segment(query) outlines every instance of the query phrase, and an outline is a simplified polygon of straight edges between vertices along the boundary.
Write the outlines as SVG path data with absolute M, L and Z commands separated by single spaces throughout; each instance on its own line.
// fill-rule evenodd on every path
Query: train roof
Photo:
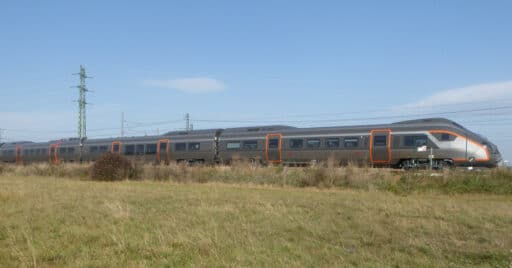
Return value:
M 173 131 L 167 132 L 162 135 L 122 137 L 117 137 L 94 139 L 87 139 L 87 142 L 111 142 L 112 140 L 125 141 L 150 140 L 176 137 L 196 137 L 213 136 L 221 132 L 224 135 L 239 135 L 255 133 L 297 133 L 323 131 L 327 132 L 344 130 L 342 131 L 353 132 L 367 131 L 373 129 L 407 129 L 412 127 L 424 129 L 445 127 L 450 129 L 458 129 L 467 135 L 484 139 L 481 135 L 475 133 L 468 130 L 459 124 L 451 120 L 444 118 L 424 118 L 420 119 L 408 120 L 385 124 L 376 124 L 344 126 L 320 127 L 311 127 L 301 128 L 285 125 L 265 125 L 259 126 L 237 127 L 221 129 L 204 129 L 188 131 Z M 21 145 L 34 145 L 60 143 L 63 145 L 79 144 L 79 138 L 69 138 L 45 142 L 39 142 L 35 143 L 30 141 L 23 141 L 4 143 L 2 147 L 6 148 Z
M 448 125 L 457 127 L 462 129 L 466 129 L 464 127 L 457 123 L 451 120 L 444 118 L 424 118 L 422 119 L 418 119 L 402 121 L 392 123 L 392 125 Z
M 185 131 L 187 130 L 170 131 L 163 134 L 162 136 L 172 136 L 189 135 L 193 134 L 195 135 L 206 134 L 210 134 L 215 133 L 220 130 L 218 129 L 201 129 L 197 130 L 193 130 Z
M 227 128 L 223 130 L 223 133 L 232 133 L 251 132 L 269 132 L 283 130 L 294 129 L 298 129 L 295 127 L 284 125 L 265 125 L 263 126 L 255 126 L 243 127 Z

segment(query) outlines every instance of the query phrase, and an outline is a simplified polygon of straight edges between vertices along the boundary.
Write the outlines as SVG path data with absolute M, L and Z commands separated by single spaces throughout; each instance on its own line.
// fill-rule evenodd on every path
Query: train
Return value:
M 137 161 L 161 163 L 229 164 L 236 160 L 264 164 L 303 165 L 328 162 L 340 165 L 351 163 L 374 166 L 382 166 L 407 169 L 424 167 L 441 168 L 453 166 L 494 167 L 498 166 L 502 158 L 497 146 L 484 137 L 469 130 L 454 121 L 443 118 L 425 118 L 385 124 L 302 128 L 280 125 L 210 129 L 168 132 L 162 135 L 108 138 L 102 139 L 84 139 L 72 138 L 41 142 L 20 141 L 0 144 L 0 162 L 23 164 L 46 162 L 57 164 L 64 162 L 89 162 L 94 161 L 107 152 Z

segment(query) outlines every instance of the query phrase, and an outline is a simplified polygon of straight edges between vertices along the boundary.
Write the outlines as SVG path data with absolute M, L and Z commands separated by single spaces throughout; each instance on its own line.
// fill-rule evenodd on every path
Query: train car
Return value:
M 94 161 L 107 152 L 146 162 L 180 162 L 213 164 L 218 163 L 230 163 L 235 160 L 245 160 L 258 163 L 298 165 L 330 161 L 335 164 L 343 165 L 349 163 L 368 164 L 374 166 L 388 166 L 402 168 L 412 168 L 430 166 L 437 168 L 448 166 L 474 166 L 495 167 L 502 161 L 498 147 L 485 138 L 448 119 L 438 118 L 429 118 L 398 122 L 389 124 L 309 128 L 298 128 L 287 126 L 268 126 L 199 130 L 187 132 L 183 131 L 168 132 L 163 135 L 86 140 L 81 145 L 78 139 L 65 139 L 44 143 L 22 142 L 3 144 L 0 148 L 0 161 L 5 162 L 28 163 L 46 161 L 56 164 L 61 162 Z
M 183 162 L 192 163 L 197 163 L 201 164 L 204 163 L 211 164 L 217 162 L 217 153 L 216 155 L 217 145 L 216 136 L 220 130 L 217 129 L 208 129 L 204 130 L 199 130 L 188 132 L 185 131 L 171 132 L 164 134 L 164 138 L 170 142 L 170 152 L 169 161 L 179 163 Z
M 233 159 L 245 159 L 258 162 L 290 164 L 308 164 L 314 162 L 325 162 L 330 160 L 341 165 L 349 163 L 368 164 L 375 166 L 389 166 L 403 168 L 413 168 L 431 165 L 435 168 L 441 168 L 445 166 L 477 166 L 496 167 L 501 160 L 501 156 L 496 146 L 486 139 L 479 135 L 470 131 L 453 121 L 441 118 L 432 118 L 398 122 L 390 124 L 335 127 L 309 128 L 296 128 L 284 126 L 255 127 L 227 129 L 222 132 L 219 139 L 219 154 L 222 161 L 228 163 Z
M 268 162 L 266 155 L 266 147 L 267 135 L 280 132 L 291 129 L 294 127 L 284 126 L 257 126 L 253 127 L 233 128 L 221 130 L 217 137 L 218 141 L 218 156 L 220 162 L 227 164 L 237 160 L 246 160 L 255 163 L 261 163 Z M 270 148 L 274 147 L 271 143 Z

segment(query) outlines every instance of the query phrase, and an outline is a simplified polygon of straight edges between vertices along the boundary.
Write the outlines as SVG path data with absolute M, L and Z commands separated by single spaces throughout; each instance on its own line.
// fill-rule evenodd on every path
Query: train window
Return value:
M 253 150 L 257 149 L 258 145 L 258 141 L 256 140 L 246 140 L 248 141 L 243 141 L 243 149 L 252 150 Z
M 414 146 L 414 136 L 405 136 L 404 139 L 404 146 Z
M 23 155 L 28 155 L 28 150 L 26 149 L 24 150 L 23 151 Z
M 303 146 L 303 139 L 290 139 L 289 142 L 289 147 L 292 148 L 296 149 L 304 147 Z
M 90 148 L 89 146 L 89 150 L 91 153 L 95 153 L 98 152 L 98 147 L 96 146 L 91 146 Z
M 70 153 L 74 153 L 75 149 L 76 148 L 70 147 L 68 149 L 67 147 L 67 152 Z
M 415 144 L 414 139 L 416 137 L 412 136 L 405 136 L 404 139 L 404 146 L 412 146 L 410 147 L 414 146 L 414 142 Z
M 278 148 L 279 146 L 279 140 L 281 139 L 275 138 L 271 138 L 273 139 L 269 139 L 268 142 L 268 148 Z
M 127 155 L 133 155 L 135 152 L 135 145 L 125 145 L 124 150 L 124 154 Z
M 196 142 L 192 142 L 194 143 L 188 143 L 188 150 L 191 151 L 196 151 L 200 149 L 200 143 Z
M 169 143 L 165 142 L 161 142 L 160 145 L 160 150 L 162 151 L 166 151 L 167 149 L 167 144 Z
M 138 144 L 137 146 L 136 144 L 135 153 L 137 155 L 143 155 L 145 150 L 144 151 L 145 147 L 144 149 L 144 144 Z
M 47 149 L 41 149 L 41 153 L 42 155 L 46 155 L 47 153 Z
M 58 151 L 60 153 L 58 154 L 62 154 L 66 153 L 66 147 L 60 147 Z
M 359 146 L 359 139 L 356 137 L 348 137 L 344 138 L 344 147 L 347 148 L 354 148 Z
M 119 152 L 120 146 L 119 144 L 114 144 L 112 147 L 113 150 L 111 151 L 115 152 Z
M 442 141 L 454 141 L 456 138 L 456 136 L 448 133 L 433 133 L 433 135 L 437 140 Z
M 441 141 L 452 141 L 456 139 L 456 136 L 448 133 L 442 133 L 441 137 Z
M 373 145 L 376 146 L 385 146 L 387 143 L 387 136 L 381 135 L 376 135 L 375 137 L 374 135 L 374 140 Z
M 307 139 L 307 148 L 319 148 L 321 143 L 320 139 L 318 138 L 310 138 L 312 139 Z
M 185 151 L 186 149 L 186 143 L 176 143 L 175 146 L 175 150 L 178 151 Z
M 241 145 L 241 143 L 239 142 L 229 142 L 226 144 L 226 148 L 229 150 L 236 150 L 240 149 Z
M 325 141 L 325 146 L 328 148 L 338 148 L 340 144 L 340 142 L 339 138 L 327 138 Z
M 100 154 L 102 152 L 107 152 L 108 150 L 108 146 L 99 146 L 99 150 Z
M 404 139 L 404 146 L 409 147 L 420 147 L 426 145 L 427 145 L 427 138 L 425 135 L 422 135 L 418 136 L 405 136 Z
M 425 137 L 416 137 L 415 142 L 415 146 L 417 146 L 418 147 L 427 145 L 427 138 Z
M 155 144 L 146 144 L 145 151 L 146 154 L 156 154 L 157 150 L 157 145 Z

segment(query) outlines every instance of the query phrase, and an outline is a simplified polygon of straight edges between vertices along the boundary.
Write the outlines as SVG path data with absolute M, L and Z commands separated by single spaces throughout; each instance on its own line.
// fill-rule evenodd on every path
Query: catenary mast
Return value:
M 84 65 L 80 65 L 80 71 L 78 74 L 80 79 L 80 83 L 77 87 L 79 90 L 78 109 L 79 107 L 78 122 L 78 130 L 77 132 L 80 143 L 80 161 L 82 161 L 83 147 L 84 142 L 87 137 L 86 130 L 86 107 L 87 103 L 86 98 L 86 93 L 88 90 L 85 83 L 85 79 L 90 78 L 86 73 Z

